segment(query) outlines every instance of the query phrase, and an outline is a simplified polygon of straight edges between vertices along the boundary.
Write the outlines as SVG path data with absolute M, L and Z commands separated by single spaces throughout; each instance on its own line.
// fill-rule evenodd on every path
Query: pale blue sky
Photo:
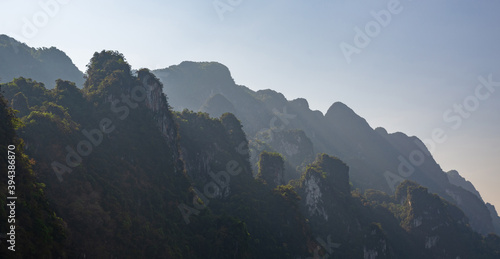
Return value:
M 94 52 L 104 49 L 118 50 L 123 53 L 134 68 L 146 67 L 152 69 L 163 68 L 185 60 L 200 61 L 218 61 L 228 66 L 236 82 L 255 90 L 270 88 L 281 92 L 289 99 L 300 97 L 308 99 L 311 108 L 325 112 L 334 101 L 342 101 L 366 119 L 372 127 L 384 126 L 389 132 L 400 131 L 425 139 L 430 137 L 433 129 L 440 127 L 447 133 L 448 139 L 434 150 L 434 155 L 444 170 L 456 169 L 479 189 L 485 200 L 500 206 L 500 135 L 500 90 L 493 93 L 454 131 L 442 117 L 444 112 L 474 93 L 479 76 L 492 74 L 494 81 L 500 81 L 499 59 L 500 19 L 500 2 L 491 0 L 479 1 L 452 0 L 438 1 L 399 1 L 401 12 L 391 15 L 391 21 L 377 33 L 359 54 L 353 54 L 348 65 L 340 48 L 342 42 L 353 44 L 356 26 L 364 30 L 366 24 L 375 20 L 370 13 L 388 9 L 389 1 L 321 0 L 285 1 L 241 0 L 221 0 L 220 3 L 234 4 L 221 20 L 211 0 L 196 0 L 96 1 L 52 0 L 60 8 L 52 16 L 35 1 L 0 0 L 0 33 L 6 34 L 35 47 L 55 46 L 67 53 L 82 71 Z M 37 32 L 29 36 L 23 29 L 27 20 L 32 21 L 38 17 Z M 49 14 L 46 22 L 42 13 Z M 40 0 L 46 4 L 51 0 Z

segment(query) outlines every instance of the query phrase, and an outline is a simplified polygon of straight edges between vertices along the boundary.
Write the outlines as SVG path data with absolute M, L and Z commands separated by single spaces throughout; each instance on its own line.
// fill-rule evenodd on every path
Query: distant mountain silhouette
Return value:
M 12 38 L 5 35 L 0 35 L 0 76 L 1 82 L 7 82 L 11 81 L 15 78 L 20 77 L 30 78 L 44 84 L 46 88 L 51 89 L 55 87 L 55 80 L 60 79 L 71 81 L 81 88 L 84 82 L 83 73 L 76 67 L 68 56 L 63 52 L 54 47 L 48 48 L 32 48 L 23 43 L 21 43 Z
M 455 170 L 453 170 L 446 172 L 446 173 L 450 182 L 451 183 L 457 186 L 459 186 L 470 192 L 474 194 L 480 199 L 482 200 L 482 198 L 480 194 L 476 189 L 472 183 L 464 178 Z
M 216 94 L 212 96 L 206 101 L 206 102 L 200 109 L 200 111 L 209 113 L 210 114 L 215 117 L 219 117 L 223 114 L 227 112 L 231 113 L 235 113 L 236 109 L 235 109 L 233 104 L 222 95 L 220 94 Z

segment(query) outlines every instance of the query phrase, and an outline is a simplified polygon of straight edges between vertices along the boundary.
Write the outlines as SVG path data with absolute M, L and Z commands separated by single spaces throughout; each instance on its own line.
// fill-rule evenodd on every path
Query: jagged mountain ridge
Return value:
M 466 243 L 478 245 L 457 248 L 445 240 L 456 240 L 446 235 L 434 240 L 432 227 L 413 233 L 411 228 L 405 229 L 406 223 L 417 216 L 410 204 L 428 204 L 438 196 L 427 196 L 417 184 L 411 184 L 419 196 L 408 191 L 408 202 L 403 206 L 396 201 L 396 196 L 379 195 L 384 201 L 379 204 L 373 196 L 350 193 L 348 167 L 344 162 L 324 154 L 304 170 L 301 178 L 292 185 L 280 186 L 271 190 L 252 180 L 248 163 L 248 150 L 239 144 L 246 137 L 237 118 L 229 114 L 210 119 L 206 114 L 189 112 L 173 113 L 174 122 L 179 124 L 179 157 L 185 161 L 187 181 L 176 169 L 183 166 L 175 162 L 176 144 L 162 145 L 169 140 L 164 135 L 174 128 L 171 119 L 163 120 L 165 114 L 169 118 L 168 103 L 159 90 L 160 82 L 150 75 L 151 94 L 145 95 L 152 105 L 135 106 L 122 99 L 130 108 L 128 113 L 119 105 L 120 113 L 113 115 L 113 105 L 117 98 L 133 94 L 133 82 L 143 81 L 148 72 L 143 70 L 144 75 L 130 76 L 130 69 L 121 55 L 103 52 L 93 57 L 96 67 L 90 69 L 86 89 L 80 91 L 71 82 L 60 81 L 54 91 L 46 92 L 37 87 L 37 82 L 21 79 L 2 86 L 10 100 L 20 93 L 24 94 L 29 114 L 23 119 L 29 123 L 22 134 L 29 144 L 28 150 L 34 155 L 43 179 L 47 180 L 47 192 L 51 194 L 52 204 L 63 213 L 70 227 L 70 240 L 75 238 L 74 228 L 79 227 L 80 235 L 93 234 L 93 240 L 72 243 L 70 255 L 106 257 L 117 256 L 126 258 L 139 256 L 181 258 L 293 258 L 310 256 L 400 258 L 455 258 L 454 254 L 442 253 L 442 248 L 459 256 L 480 255 L 485 258 L 494 258 L 500 254 L 495 236 L 482 237 L 472 232 L 465 223 L 463 229 L 453 224 L 450 230 L 464 235 Z M 57 157 L 64 159 L 64 145 L 79 142 L 81 129 L 91 129 L 103 117 L 109 117 L 116 121 L 116 134 L 106 134 L 106 139 L 86 162 L 72 173 L 63 175 L 66 186 L 57 185 L 57 178 L 47 165 Z M 241 175 L 230 179 L 229 186 L 209 200 L 198 193 L 213 176 L 209 173 L 220 175 L 232 159 L 243 168 Z M 255 95 L 271 103 L 270 121 L 276 117 L 274 127 L 267 126 L 271 134 L 295 131 L 280 126 L 292 124 L 292 117 L 287 124 L 281 116 L 291 107 L 285 106 L 281 114 L 272 110 L 274 100 L 284 104 L 282 96 L 271 91 L 263 91 Z M 451 210 L 460 215 L 460 210 L 443 202 L 437 202 L 429 218 L 431 223 L 444 224 L 454 223 L 438 216 L 440 211 Z M 176 205 L 180 200 L 201 210 L 200 214 L 190 216 L 191 223 L 186 227 Z M 282 137 L 285 143 L 308 137 L 300 130 L 290 135 L 292 140 Z M 333 123 L 347 111 L 341 104 L 340 115 L 332 114 Z M 293 102 L 297 109 L 306 106 L 301 99 Z M 121 237 L 118 244 L 112 237 L 115 232 Z M 318 216 L 326 221 L 317 221 L 318 211 L 326 212 Z M 132 211 L 137 211 L 142 218 L 137 219 Z M 31 106 L 35 103 L 42 103 L 40 107 Z M 150 147 L 153 152 L 143 155 Z M 399 209 L 406 213 L 400 217 Z M 74 134 L 64 134 L 67 129 Z M 69 208 L 61 199 L 70 203 Z M 356 118 L 353 123 L 363 122 Z M 162 165 L 158 169 L 151 165 Z M 54 193 L 63 189 L 65 193 Z M 351 233 L 343 236 L 338 233 Z
M 474 230 L 484 234 L 495 231 L 490 213 L 484 202 L 468 191 L 450 183 L 446 173 L 439 166 L 419 139 L 415 137 L 409 137 L 401 133 L 388 134 L 383 128 L 373 129 L 364 119 L 343 103 L 337 102 L 330 107 L 325 115 L 318 111 L 311 111 L 306 99 L 287 100 L 283 95 L 272 90 L 262 90 L 255 92 L 246 87 L 235 84 L 227 67 L 215 62 L 203 62 L 199 63 L 187 61 L 164 69 L 153 71 L 164 84 L 165 91 L 169 93 L 170 98 L 183 105 L 177 107 L 172 103 L 174 109 L 190 109 L 196 111 L 217 111 L 215 115 L 222 113 L 225 108 L 227 112 L 232 112 L 242 121 L 243 127 L 251 143 L 258 143 L 253 148 L 257 150 L 276 151 L 280 148 L 269 144 L 274 141 L 274 132 L 297 129 L 303 131 L 313 144 L 315 153 L 324 152 L 338 157 L 350 165 L 350 178 L 356 188 L 367 189 L 375 189 L 390 193 L 394 191 L 397 183 L 406 179 L 413 180 L 426 187 L 431 191 L 458 205 L 470 219 Z M 414 156 L 416 152 L 424 155 L 423 162 L 412 166 L 410 156 Z M 299 177 L 300 173 L 289 169 L 287 179 Z M 214 96 L 224 100 L 220 106 L 210 100 Z M 258 152 L 254 152 L 251 160 L 257 162 Z M 214 77 L 221 77 L 219 82 L 214 81 Z M 205 104 L 212 103 L 210 110 Z M 214 75 L 207 75 L 211 70 Z M 265 138 L 261 136 L 266 132 Z M 271 140 L 266 142 L 266 137 Z
M 159 258 L 259 258 L 270 256 L 274 258 L 307 257 L 313 242 L 305 220 L 294 205 L 289 203 L 278 193 L 274 193 L 253 180 L 246 150 L 248 144 L 240 123 L 232 114 L 227 114 L 220 119 L 213 119 L 204 114 L 188 113 L 172 113 L 160 83 L 148 70 L 139 70 L 135 76 L 121 54 L 109 51 L 94 54 L 87 72 L 88 77 L 84 89 L 80 90 L 71 82 L 58 80 L 55 89 L 48 90 L 38 83 L 29 79 L 19 78 L 0 87 L 10 101 L 19 94 L 26 96 L 28 113 L 22 119 L 26 125 L 20 132 L 27 143 L 26 151 L 36 159 L 38 178 L 47 185 L 46 192 L 51 204 L 68 225 L 68 243 L 67 258 L 106 257 L 135 258 L 140 257 Z M 226 186 L 220 193 L 205 186 L 213 181 Z M 231 174 L 230 182 L 218 177 L 224 170 Z M 275 218 L 287 219 L 286 224 L 273 222 Z M 266 215 L 259 215 L 258 207 L 266 211 Z M 281 247 L 284 242 L 291 247 Z

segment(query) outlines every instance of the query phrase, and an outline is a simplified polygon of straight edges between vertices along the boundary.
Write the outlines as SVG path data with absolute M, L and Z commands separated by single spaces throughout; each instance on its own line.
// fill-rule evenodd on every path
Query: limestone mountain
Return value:
M 87 72 L 87 80 L 83 89 L 78 89 L 73 82 L 58 80 L 55 89 L 48 90 L 41 84 L 30 79 L 19 78 L 7 84 L 0 85 L 10 103 L 21 95 L 26 99 L 27 110 L 21 119 L 26 126 L 18 132 L 25 141 L 27 153 L 33 156 L 36 162 L 37 179 L 47 185 L 45 192 L 51 204 L 67 225 L 67 249 L 62 257 L 77 258 L 93 257 L 148 258 L 259 258 L 270 256 L 274 258 L 306 257 L 311 254 L 313 241 L 306 221 L 292 201 L 287 201 L 280 191 L 273 191 L 253 179 L 248 157 L 248 143 L 239 121 L 233 114 L 225 114 L 218 119 L 209 118 L 207 114 L 190 112 L 176 113 L 171 110 L 159 80 L 146 69 L 141 69 L 134 75 L 122 54 L 111 51 L 94 53 Z M 57 246 L 59 240 L 53 240 L 46 247 Z M 285 220 L 279 223 L 275 222 L 276 217 Z
M 70 58 L 63 52 L 54 47 L 46 48 L 32 48 L 6 35 L 0 34 L 0 76 L 1 82 L 9 82 L 16 78 L 21 77 L 30 78 L 44 84 L 49 89 L 54 88 L 56 79 L 61 79 L 74 82 L 78 87 L 82 87 L 84 82 L 83 73 L 75 66 Z
M 484 202 L 468 189 L 460 188 L 450 182 L 448 175 L 444 172 L 421 141 L 415 137 L 410 137 L 403 133 L 389 133 L 383 128 L 373 129 L 365 120 L 346 105 L 340 102 L 333 103 L 326 114 L 311 110 L 306 99 L 287 100 L 283 95 L 272 90 L 253 91 L 246 87 L 235 84 L 227 67 L 215 62 L 184 62 L 179 65 L 160 70 L 153 71 L 164 84 L 165 91 L 170 93 L 173 109 L 179 110 L 186 108 L 196 111 L 200 110 L 210 112 L 207 105 L 218 108 L 213 111 L 215 117 L 224 112 L 232 112 L 240 119 L 250 143 L 252 164 L 256 165 L 260 151 L 280 152 L 285 158 L 285 179 L 298 179 L 304 167 L 297 166 L 310 163 L 315 153 L 326 153 L 336 156 L 350 166 L 350 178 L 355 188 L 380 190 L 392 194 L 399 183 L 407 179 L 413 180 L 461 208 L 470 220 L 473 229 L 485 235 L 495 231 L 490 213 Z M 304 136 L 300 138 L 313 145 L 309 146 L 296 143 L 298 138 L 282 135 L 295 130 L 303 132 Z M 300 150 L 310 150 L 299 154 L 295 152 L 297 146 L 301 146 Z M 220 105 L 215 106 L 213 98 L 218 98 Z
M 320 111 L 312 111 L 305 99 L 288 100 L 281 94 L 271 90 L 254 91 L 235 84 L 227 67 L 213 62 L 186 62 L 153 73 L 147 69 L 132 70 L 124 56 L 115 50 L 94 53 L 89 63 L 82 90 L 73 82 L 58 79 L 53 90 L 33 79 L 21 77 L 0 85 L 6 99 L 2 104 L 14 107 L 18 112 L 6 109 L 10 123 L 0 125 L 7 137 L 4 142 L 14 141 L 14 126 L 19 137 L 19 153 L 26 152 L 21 167 L 31 174 L 24 172 L 26 209 L 19 210 L 24 220 L 20 226 L 33 236 L 22 242 L 34 247 L 23 257 L 94 258 L 408 258 L 498 258 L 500 254 L 500 237 L 489 233 L 495 226 L 491 218 L 494 208 L 466 189 L 453 185 L 419 140 L 401 133 L 388 133 L 382 128 L 372 129 L 366 121 L 343 103 L 335 102 L 324 116 Z M 3 169 L 7 163 L 0 159 Z

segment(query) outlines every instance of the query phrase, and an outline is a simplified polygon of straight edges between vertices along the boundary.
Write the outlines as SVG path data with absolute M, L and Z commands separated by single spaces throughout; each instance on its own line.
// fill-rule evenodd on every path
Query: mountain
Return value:
M 445 174 L 415 170 L 413 177 L 405 167 L 408 178 L 390 182 L 377 171 L 387 166 L 399 167 L 399 156 L 389 160 L 388 155 L 406 156 L 415 163 L 416 158 L 412 151 L 415 139 L 402 134 L 389 134 L 381 128 L 375 130 L 343 103 L 334 103 L 326 115 L 310 110 L 305 99 L 287 101 L 282 94 L 269 90 L 254 92 L 243 86 L 235 86 L 228 69 L 219 64 L 185 62 L 160 73 L 189 91 L 184 97 L 173 96 L 166 89 L 171 87 L 146 68 L 133 71 L 122 54 L 115 51 L 101 51 L 94 54 L 89 63 L 83 88 L 78 88 L 74 82 L 57 79 L 55 88 L 50 89 L 33 79 L 21 77 L 0 85 L 5 100 L 1 105 L 15 107 L 19 112 L 4 108 L 7 123 L 0 128 L 8 136 L 0 144 L 4 149 L 11 143 L 19 143 L 17 152 L 23 153 L 20 173 L 27 182 L 20 185 L 24 194 L 19 212 L 19 226 L 32 235 L 21 235 L 20 244 L 27 244 L 32 248 L 18 257 L 73 258 L 414 258 L 498 258 L 500 254 L 500 239 L 497 235 L 478 233 L 492 225 L 491 218 L 479 225 L 482 205 L 490 216 L 489 208 L 471 192 L 449 183 Z M 421 165 L 428 170 L 436 170 L 435 161 L 428 157 Z M 371 179 L 394 185 L 372 189 L 379 183 L 366 183 Z M 11 257 L 2 241 L 0 254 Z M 182 110 L 174 111 L 173 104 L 180 105 L 188 97 Z M 217 113 L 218 118 L 202 112 L 201 108 Z M 194 112 L 188 105 L 199 106 Z M 427 182 L 427 188 L 416 181 Z M 0 160 L 5 169 L 8 162 Z M 329 149 L 332 153 L 318 152 Z M 234 113 L 223 112 L 230 108 Z
M 99 258 L 106 257 L 135 258 L 139 257 L 158 258 L 254 258 L 258 257 L 289 258 L 293 256 L 308 256 L 313 240 L 305 219 L 293 203 L 288 203 L 280 193 L 276 193 L 254 180 L 248 159 L 248 142 L 238 119 L 231 114 L 225 114 L 219 119 L 208 118 L 207 114 L 185 112 L 173 113 L 158 79 L 147 70 L 140 70 L 134 75 L 122 55 L 111 50 L 94 54 L 87 71 L 87 79 L 82 90 L 70 81 L 58 80 L 55 89 L 48 90 L 41 84 L 30 79 L 20 78 L 0 86 L 9 102 L 23 95 L 26 110 L 22 120 L 25 125 L 19 132 L 25 142 L 26 152 L 34 158 L 38 180 L 47 185 L 45 192 L 51 205 L 67 226 L 67 245 L 66 256 L 70 258 Z M 287 220 L 280 223 L 274 221 L 278 218 Z
M 455 170 L 452 170 L 447 172 L 448 177 L 451 183 L 464 189 L 474 194 L 481 200 L 482 200 L 482 198 L 480 194 L 476 189 L 472 183 L 464 178 Z M 494 206 L 489 203 L 486 203 L 486 207 L 487 207 L 489 212 L 492 219 L 492 222 L 496 233 L 500 233 L 500 218 Z
M 489 203 L 486 203 L 487 208 L 488 206 L 488 210 L 489 210 L 493 220 L 493 224 L 495 228 L 497 234 L 500 230 L 500 218 L 497 212 L 497 211 L 493 205 Z
M 44 84 L 49 89 L 54 88 L 56 79 L 61 79 L 74 82 L 78 87 L 82 87 L 84 82 L 83 73 L 76 67 L 68 56 L 63 52 L 54 47 L 46 48 L 32 48 L 23 43 L 19 42 L 12 38 L 2 34 L 0 37 L 0 78 L 2 82 L 7 82 L 11 81 L 15 78 L 21 77 L 30 78 Z
M 216 62 L 182 62 L 181 64 L 153 71 L 163 83 L 165 92 L 169 93 L 170 99 L 176 101 L 171 103 L 174 110 L 189 109 L 195 111 L 212 112 L 214 117 L 226 112 L 232 112 L 241 120 L 243 128 L 249 139 L 251 154 L 250 160 L 255 170 L 259 154 L 264 151 L 281 153 L 285 158 L 285 180 L 298 179 L 305 165 L 311 162 L 315 153 L 327 153 L 339 158 L 350 166 L 350 178 L 354 186 L 363 190 L 374 189 L 393 194 L 397 185 L 406 179 L 413 180 L 461 208 L 470 220 L 471 227 L 483 235 L 495 231 L 490 213 L 484 202 L 468 189 L 461 188 L 451 183 L 448 176 L 434 159 L 420 139 L 397 132 L 390 134 L 383 128 L 373 129 L 365 120 L 346 105 L 335 101 L 324 115 L 319 111 L 312 111 L 305 99 L 288 100 L 281 94 L 272 90 L 253 91 L 246 87 L 235 83 L 228 68 Z M 310 147 L 301 146 L 300 150 L 311 150 L 293 158 L 288 158 L 289 154 L 295 153 L 299 144 L 294 142 L 292 137 L 283 137 L 288 131 L 298 131 L 305 133 L 300 139 L 311 143 Z
M 461 187 L 466 190 L 474 194 L 480 199 L 482 200 L 482 198 L 480 194 L 476 189 L 472 183 L 464 178 L 455 170 L 453 170 L 446 172 L 447 175 L 450 183 L 457 186 Z

